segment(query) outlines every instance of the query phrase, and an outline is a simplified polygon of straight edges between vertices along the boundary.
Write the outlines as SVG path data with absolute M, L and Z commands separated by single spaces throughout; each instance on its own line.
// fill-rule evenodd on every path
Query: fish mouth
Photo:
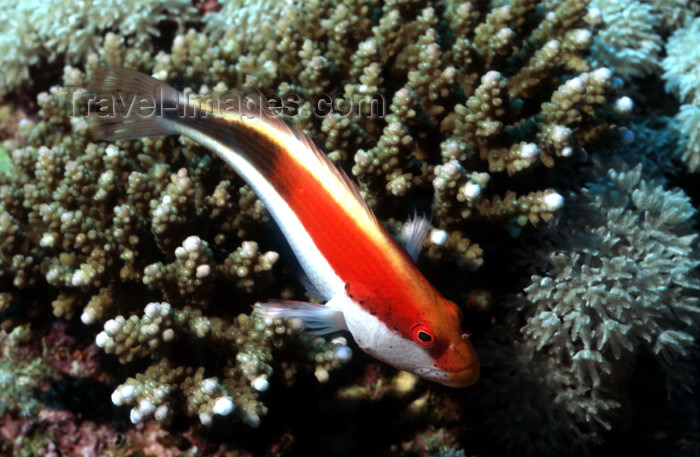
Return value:
M 448 374 L 447 378 L 445 378 L 447 382 L 443 382 L 443 384 L 448 386 L 457 388 L 468 387 L 476 383 L 479 377 L 480 370 L 478 364 L 474 367 L 469 367 L 465 369 L 461 370 L 457 372 L 452 372 Z
M 458 361 L 454 361 L 452 365 L 452 369 L 442 369 L 441 379 L 437 381 L 447 386 L 458 388 L 468 387 L 476 383 L 479 377 L 480 371 L 480 362 L 466 334 L 462 336 L 462 344 L 453 344 L 449 347 L 457 357 Z
M 449 387 L 458 388 L 468 387 L 476 383 L 479 377 L 480 368 L 478 362 L 477 363 L 457 371 L 443 370 L 431 368 L 419 370 L 417 374 L 422 377 L 444 385 Z

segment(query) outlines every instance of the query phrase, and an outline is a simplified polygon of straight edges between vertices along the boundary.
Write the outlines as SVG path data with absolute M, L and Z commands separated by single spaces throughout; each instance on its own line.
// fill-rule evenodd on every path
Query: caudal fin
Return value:
M 165 83 L 145 74 L 128 68 L 107 66 L 96 68 L 88 85 L 89 94 L 95 96 L 93 103 L 89 106 L 88 119 L 91 132 L 96 138 L 110 141 L 140 137 L 176 134 L 176 123 L 172 120 L 177 117 L 180 94 L 177 90 Z

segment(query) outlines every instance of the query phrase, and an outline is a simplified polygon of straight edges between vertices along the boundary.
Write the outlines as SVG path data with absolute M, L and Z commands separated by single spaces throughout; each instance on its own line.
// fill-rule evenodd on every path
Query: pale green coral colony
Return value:
M 693 397 L 700 316 L 697 237 L 698 188 L 691 173 L 700 170 L 700 9 L 693 1 L 609 0 L 314 0 L 308 1 L 54 0 L 3 5 L 0 11 L 0 109 L 0 208 L 0 317 L 3 341 L 12 341 L 26 322 L 40 328 L 56 318 L 81 327 L 107 360 L 116 359 L 125 371 L 112 370 L 112 405 L 127 405 L 129 422 L 170 424 L 183 414 L 210 428 L 222 419 L 259 427 L 270 410 L 286 406 L 265 396 L 307 372 L 321 382 L 335 381 L 334 409 L 347 407 L 347 399 L 370 402 L 414 392 L 407 410 L 383 413 L 393 420 L 422 417 L 408 439 L 376 449 L 394 455 L 464 455 L 461 446 L 476 455 L 570 455 L 597 449 L 613 433 L 623 433 L 636 404 L 631 392 L 643 359 L 665 377 L 668 391 L 678 403 Z M 251 313 L 254 302 L 277 298 L 314 300 L 298 281 L 285 247 L 270 229 L 266 209 L 247 185 L 204 149 L 186 138 L 156 137 L 107 143 L 92 138 L 86 118 L 73 115 L 93 70 L 102 64 L 134 68 L 204 98 L 240 89 L 301 99 L 284 118 L 307 133 L 357 183 L 365 200 L 399 239 L 405 220 L 416 211 L 430 213 L 432 226 L 418 265 L 464 312 L 484 368 L 481 381 L 466 391 L 446 391 L 358 361 L 336 374 L 351 358 L 353 345 L 342 336 L 310 339 L 298 320 L 262 320 Z M 320 115 L 312 102 L 322 93 L 359 110 L 348 116 L 336 110 Z M 13 375 L 0 359 L 0 389 L 36 366 L 24 361 Z M 459 397 L 458 421 L 449 425 L 438 406 Z M 690 433 L 680 447 L 690 455 L 700 446 L 697 434 Z

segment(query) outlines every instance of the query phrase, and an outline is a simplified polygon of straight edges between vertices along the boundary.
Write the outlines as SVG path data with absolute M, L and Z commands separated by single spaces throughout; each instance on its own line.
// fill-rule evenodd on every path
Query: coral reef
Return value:
M 0 359 L 0 392 L 2 392 L 2 401 L 0 401 L 0 416 L 13 415 L 20 417 L 30 417 L 37 414 L 41 406 L 38 395 L 42 390 L 42 383 L 50 379 L 51 369 L 39 358 L 35 358 L 22 347 L 22 343 L 27 343 L 31 338 L 31 332 L 28 324 L 16 328 L 9 334 L 0 331 L 0 348 L 2 352 Z
M 12 152 L 13 174 L 4 185 L 1 222 L 3 261 L 18 267 L 13 271 L 3 268 L 3 278 L 15 291 L 3 294 L 3 309 L 39 313 L 42 305 L 24 298 L 40 283 L 58 290 L 50 302 L 54 316 L 70 319 L 78 315 L 83 324 L 104 327 L 96 337 L 97 344 L 125 364 L 138 359 L 151 359 L 154 366 L 115 390 L 114 404 L 136 404 L 130 417 L 134 423 L 154 414 L 160 421 L 169 418 L 171 398 L 183 392 L 182 409 L 209 424 L 214 413 L 225 415 L 234 411 L 249 422 L 256 423 L 266 409 L 255 399 L 271 372 L 270 353 L 281 336 L 301 329 L 280 321 L 264 322 L 244 314 L 236 315 L 235 301 L 271 284 L 277 252 L 260 252 L 256 241 L 238 241 L 237 235 L 245 236 L 245 226 L 254 227 L 261 216 L 260 203 L 244 188 L 215 174 L 211 159 L 191 157 L 192 172 L 183 167 L 172 173 L 168 164 L 157 162 L 140 147 L 128 151 L 117 146 L 90 144 L 80 118 L 71 119 L 60 102 L 67 99 L 57 93 L 39 95 L 42 113 L 56 129 L 74 127 L 74 134 L 49 133 L 63 143 L 48 147 L 39 143 L 54 141 L 41 134 L 46 122 L 24 124 L 31 146 L 17 147 Z M 217 352 L 220 378 L 203 378 L 204 366 L 169 362 L 176 354 L 189 353 L 195 363 L 197 353 Z M 326 355 L 316 364 L 328 368 L 338 365 L 342 358 L 333 356 L 340 344 L 334 341 L 308 350 Z M 150 297 L 168 301 L 149 303 Z M 219 309 L 209 316 L 202 312 Z M 31 196 L 19 191 L 31 189 Z
M 677 127 L 682 137 L 679 149 L 683 160 L 690 171 L 695 172 L 700 171 L 700 137 L 698 137 L 698 126 L 700 126 L 700 81 L 697 66 L 692 64 L 698 57 L 698 52 L 695 44 L 700 33 L 700 18 L 695 18 L 686 27 L 680 28 L 669 38 L 667 46 L 667 57 L 663 60 L 664 76 L 667 90 L 675 94 L 683 104 L 676 117 Z
M 111 31 L 125 37 L 131 46 L 153 48 L 153 38 L 160 35 L 159 25 L 166 20 L 182 25 L 196 18 L 191 2 L 184 0 L 152 0 L 141 2 L 122 0 L 90 0 L 80 3 L 57 0 L 20 2 L 7 4 L 0 11 L 0 46 L 3 50 L 0 60 L 3 70 L 0 80 L 0 94 L 4 94 L 29 80 L 31 67 L 46 61 L 52 62 L 60 59 L 66 63 L 80 63 L 88 54 L 95 52 L 104 34 Z
M 662 60 L 669 35 L 675 31 L 686 26 L 700 10 L 697 2 L 685 0 L 625 0 L 621 1 L 591 0 L 591 6 L 599 9 L 604 23 L 595 37 L 592 52 L 592 60 L 609 67 L 621 78 L 628 81 L 644 76 L 658 76 L 662 69 Z
M 666 374 L 671 392 L 692 387 L 695 374 L 690 368 L 700 314 L 698 292 L 700 280 L 695 272 L 698 262 L 696 257 L 697 234 L 691 228 L 696 211 L 683 191 L 664 190 L 662 183 L 642 180 L 640 164 L 634 170 L 618 171 L 612 169 L 604 176 L 591 183 L 578 195 L 570 195 L 576 212 L 563 215 L 562 222 L 550 233 L 555 245 L 540 259 L 521 300 L 512 302 L 513 311 L 525 315 L 525 325 L 511 332 L 523 335 L 510 350 L 493 353 L 493 365 L 511 367 L 511 373 L 495 372 L 490 380 L 500 396 L 484 396 L 489 408 L 512 408 L 515 403 L 525 408 L 547 397 L 548 412 L 531 412 L 556 417 L 556 424 L 543 429 L 531 429 L 532 437 L 522 432 L 528 428 L 518 421 L 534 421 L 532 416 L 502 416 L 492 419 L 492 425 L 513 438 L 508 440 L 513 452 L 530 443 L 537 443 L 535 454 L 553 448 L 564 449 L 567 444 L 600 437 L 600 427 L 609 430 L 623 420 L 631 407 L 625 393 L 625 386 L 632 371 L 636 354 L 649 351 Z
M 602 0 L 597 0 L 591 3 L 600 9 L 605 22 L 605 27 L 597 34 L 595 39 L 596 43 L 593 54 L 597 60 L 615 70 L 616 74 L 626 79 L 657 73 L 660 62 L 660 54 L 663 48 L 663 39 L 660 33 L 660 19 L 654 8 L 648 3 L 635 0 L 618 1 Z
M 662 53 L 667 87 L 686 103 L 676 120 L 688 139 L 680 156 L 695 171 L 696 82 L 688 55 L 697 24 L 690 1 L 580 0 L 466 2 L 457 0 L 315 0 L 307 2 L 228 1 L 192 3 L 178 0 L 140 3 L 110 0 L 34 8 L 32 1 L 0 12 L 3 74 L 0 84 L 16 122 L 1 128 L 0 172 L 0 322 L 14 336 L 30 327 L 49 340 L 79 340 L 88 345 L 60 357 L 42 354 L 43 379 L 80 373 L 107 388 L 99 400 L 128 426 L 124 450 L 107 442 L 115 432 L 111 425 L 84 423 L 66 407 L 49 408 L 36 401 L 40 387 L 25 389 L 33 417 L 4 416 L 8 426 L 74 432 L 75 441 L 36 439 L 42 455 L 77 455 L 79 446 L 126 456 L 130 445 L 158 455 L 182 455 L 185 443 L 207 455 L 498 455 L 504 450 L 525 455 L 571 455 L 624 433 L 634 402 L 635 369 L 664 374 L 670 392 L 682 399 L 697 375 L 689 366 L 697 355 L 698 291 L 695 209 L 683 190 L 669 190 L 663 174 L 677 173 L 676 133 L 643 94 L 651 85 L 658 92 Z M 285 119 L 310 135 L 357 183 L 373 211 L 400 238 L 405 219 L 415 212 L 430 212 L 432 226 L 418 265 L 442 292 L 462 309 L 485 368 L 482 382 L 469 391 L 449 391 L 375 364 L 361 353 L 336 376 L 332 371 L 347 363 L 352 345 L 343 338 L 310 339 L 297 320 L 262 320 L 251 313 L 254 302 L 272 298 L 309 299 L 295 275 L 291 255 L 268 225 L 266 209 L 242 180 L 200 146 L 185 138 L 157 137 L 109 143 L 96 142 L 80 112 L 91 73 L 99 65 L 122 65 L 154 75 L 194 96 L 213 98 L 231 91 L 260 90 Z M 46 61 L 67 63 L 62 74 L 32 81 L 29 70 L 49 67 Z M 182 443 L 168 443 L 168 430 L 183 426 L 182 416 L 190 417 Z M 683 436 L 689 455 L 699 438 L 690 432 Z M 36 107 L 10 105 L 26 98 L 36 92 Z M 111 12 L 101 20 L 90 19 L 98 9 Z M 69 324 L 57 331 L 53 321 Z

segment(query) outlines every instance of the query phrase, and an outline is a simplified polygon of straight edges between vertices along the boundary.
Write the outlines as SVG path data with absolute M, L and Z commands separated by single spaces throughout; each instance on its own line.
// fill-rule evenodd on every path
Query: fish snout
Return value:
M 448 381 L 447 385 L 451 387 L 468 387 L 476 383 L 479 377 L 480 370 L 478 360 L 472 366 L 456 372 L 453 372 L 451 376 L 448 377 Z
M 480 365 L 478 357 L 466 334 L 459 341 L 449 345 L 448 350 L 458 362 L 447 378 L 446 385 L 453 387 L 467 387 L 475 384 L 478 379 L 480 372 Z

